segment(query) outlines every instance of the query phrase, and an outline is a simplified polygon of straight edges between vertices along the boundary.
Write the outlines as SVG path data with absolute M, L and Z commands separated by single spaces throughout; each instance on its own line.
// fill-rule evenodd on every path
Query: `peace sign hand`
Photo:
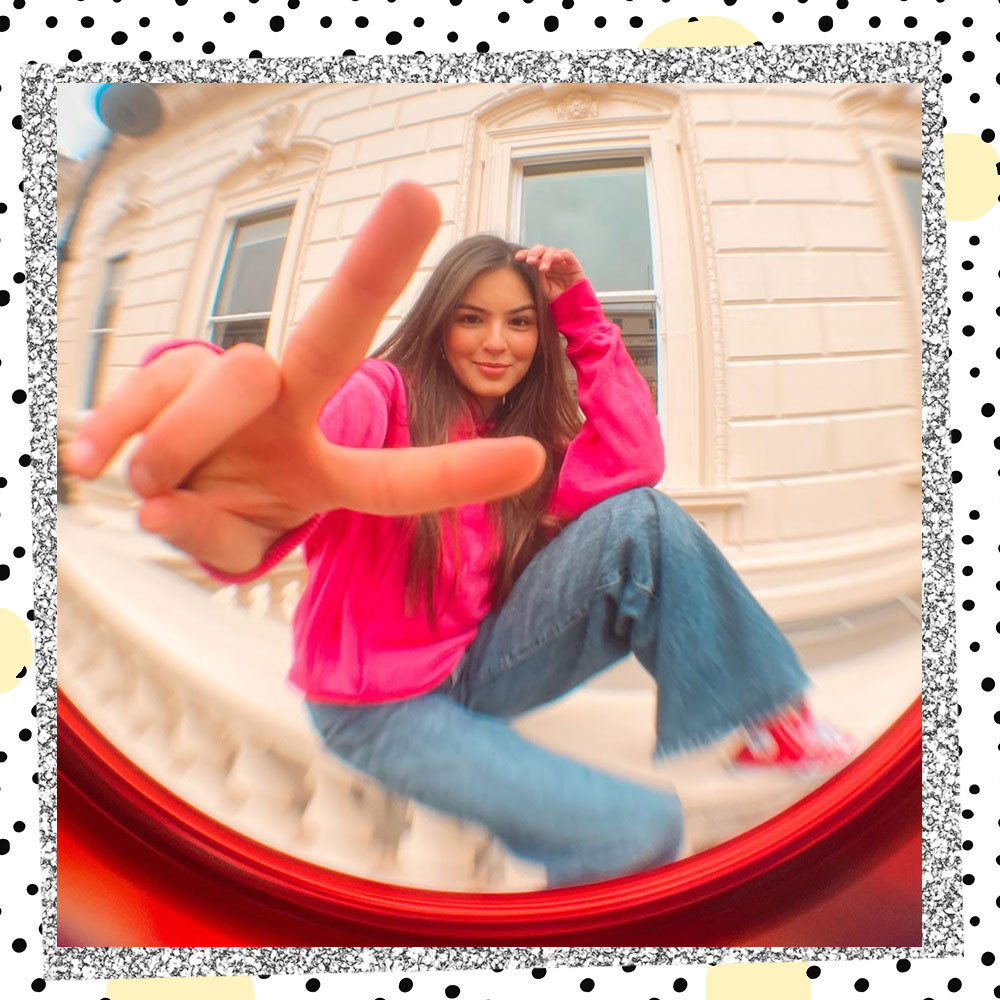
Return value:
M 513 495 L 530 486 L 541 473 L 545 457 L 541 444 L 525 436 L 479 440 L 430 447 L 393 449 L 353 449 L 328 443 L 316 423 L 324 404 L 361 363 L 384 314 L 401 293 L 439 225 L 440 207 L 431 191 L 414 182 L 402 182 L 387 190 L 350 246 L 344 258 L 290 336 L 280 363 L 255 345 L 241 344 L 220 355 L 195 345 L 173 348 L 132 374 L 125 384 L 82 424 L 66 455 L 69 472 L 95 479 L 131 435 L 144 433 L 128 469 L 131 486 L 144 501 L 139 512 L 140 525 L 205 563 L 235 575 L 255 568 L 272 542 L 316 513 L 341 507 L 388 516 L 420 513 Z

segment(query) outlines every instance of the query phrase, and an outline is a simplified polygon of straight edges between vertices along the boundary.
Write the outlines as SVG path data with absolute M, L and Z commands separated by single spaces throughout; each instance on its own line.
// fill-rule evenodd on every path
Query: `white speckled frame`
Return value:
M 748 961 L 946 957 L 962 955 L 962 909 L 957 817 L 958 743 L 956 725 L 955 630 L 948 391 L 944 192 L 939 46 L 929 42 L 620 50 L 616 49 L 467 55 L 376 56 L 367 58 L 218 60 L 190 62 L 96 63 L 58 68 L 47 64 L 22 65 L 27 263 L 28 366 L 31 377 L 35 590 L 43 889 L 46 978 L 119 978 L 188 975 L 280 974 L 570 965 L 593 966 L 630 962 L 679 964 Z M 382 82 L 386 81 L 625 82 L 920 82 L 923 86 L 922 440 L 923 444 L 923 738 L 924 744 L 923 945 L 921 949 L 858 948 L 772 949 L 742 948 L 59 948 L 56 943 L 56 636 L 56 237 L 56 85 L 60 82 L 134 81 L 156 82 Z

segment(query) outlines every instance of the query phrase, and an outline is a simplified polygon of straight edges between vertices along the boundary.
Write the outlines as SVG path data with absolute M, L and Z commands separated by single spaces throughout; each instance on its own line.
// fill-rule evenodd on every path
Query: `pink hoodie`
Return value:
M 216 580 L 238 584 L 256 579 L 302 543 L 309 578 L 293 618 L 293 662 L 287 679 L 310 698 L 347 703 L 381 702 L 416 695 L 436 687 L 456 666 L 490 608 L 492 568 L 499 540 L 491 535 L 486 504 L 458 507 L 459 555 L 457 570 L 448 543 L 442 546 L 443 570 L 435 586 L 436 603 L 451 595 L 432 628 L 423 609 L 410 616 L 404 610 L 404 591 L 412 521 L 336 509 L 318 514 L 274 543 L 256 568 L 238 577 L 204 566 Z M 586 421 L 567 449 L 547 511 L 569 521 L 603 499 L 629 489 L 657 484 L 664 472 L 664 452 L 658 420 L 647 385 L 627 353 L 618 328 L 606 319 L 589 282 L 583 279 L 549 303 L 557 328 L 567 339 L 567 354 L 577 373 L 579 403 Z M 328 441 L 355 447 L 405 447 L 410 444 L 404 383 L 399 370 L 386 360 L 367 359 L 326 403 L 318 422 Z M 469 421 L 452 429 L 450 441 L 479 435 L 487 426 Z M 154 349 L 142 362 L 147 363 L 162 351 L 191 341 L 174 341 Z

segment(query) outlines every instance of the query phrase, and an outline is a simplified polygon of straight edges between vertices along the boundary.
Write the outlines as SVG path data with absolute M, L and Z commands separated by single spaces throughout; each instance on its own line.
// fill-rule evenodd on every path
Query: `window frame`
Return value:
M 655 211 L 655 197 L 651 161 L 651 149 L 633 147 L 628 151 L 615 154 L 606 150 L 596 151 L 586 148 L 577 156 L 569 152 L 537 154 L 523 149 L 512 157 L 511 183 L 513 188 L 507 225 L 507 239 L 520 242 L 525 167 L 543 165 L 578 164 L 590 161 L 641 160 L 646 187 L 647 207 L 647 221 L 649 228 L 652 287 L 647 289 L 629 289 L 603 292 L 595 289 L 596 296 L 608 313 L 615 305 L 651 304 L 654 322 L 656 357 L 655 363 L 656 383 L 655 403 L 658 415 L 662 415 L 661 426 L 666 418 L 664 408 L 666 404 L 662 391 L 666 361 L 660 332 L 664 323 L 660 282 L 661 269 L 658 255 L 660 234 Z
M 243 161 L 219 182 L 207 207 L 205 222 L 190 264 L 192 278 L 185 292 L 178 318 L 178 329 L 198 331 L 195 335 L 207 340 L 211 331 L 211 318 L 235 224 L 241 219 L 265 213 L 289 205 L 293 208 L 272 302 L 271 319 L 264 349 L 277 360 L 280 356 L 290 323 L 296 290 L 295 274 L 301 263 L 307 228 L 318 192 L 326 151 L 312 143 L 293 143 L 283 170 L 277 179 L 266 176 L 266 165 Z M 205 275 L 201 282 L 194 279 L 195 275 Z
M 106 366 L 108 348 L 118 327 L 116 322 L 109 326 L 98 326 L 106 310 L 114 265 L 120 263 L 122 268 L 120 284 L 110 319 L 116 320 L 120 313 L 123 295 L 127 282 L 125 275 L 132 255 L 130 250 L 122 249 L 105 257 L 102 263 L 102 280 L 100 293 L 92 313 L 95 325 L 87 329 L 87 339 L 90 349 L 86 374 L 84 378 L 81 409 L 87 413 L 97 404 L 103 371 Z
M 296 201 L 286 201 L 266 209 L 231 216 L 226 219 L 225 232 L 221 240 L 222 254 L 216 278 L 214 295 L 208 307 L 203 333 L 209 342 L 221 346 L 216 339 L 216 328 L 218 324 L 241 319 L 253 319 L 268 318 L 268 326 L 264 345 L 265 349 L 272 332 L 271 327 L 283 275 L 287 276 L 287 258 L 296 205 Z M 215 310 L 221 295 L 227 269 L 232 258 L 234 241 L 239 227 L 246 224 L 284 216 L 289 219 L 280 261 L 275 278 L 274 292 L 271 311 L 217 316 Z

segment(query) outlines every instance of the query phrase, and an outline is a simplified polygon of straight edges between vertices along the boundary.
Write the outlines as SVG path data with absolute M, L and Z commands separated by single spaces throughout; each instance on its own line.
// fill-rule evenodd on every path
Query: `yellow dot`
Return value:
M 18 675 L 26 672 L 32 657 L 32 643 L 30 631 L 25 621 L 8 609 L 0 608 L 0 692 L 5 692 L 14 688 L 21 679 Z
M 811 1000 L 811 983 L 806 974 L 808 963 L 753 963 L 709 966 L 706 973 L 706 1000 Z
M 993 146 L 976 135 L 964 133 L 944 133 L 943 147 L 945 178 L 945 210 L 947 220 L 962 221 L 979 218 L 996 205 L 1000 189 L 1000 176 L 997 171 L 998 156 Z
M 712 16 L 699 16 L 695 18 L 682 18 L 671 21 L 655 29 L 642 40 L 639 47 L 646 48 L 658 48 L 696 46 L 724 46 L 751 45 L 758 40 L 747 28 L 728 18 Z
M 105 994 L 108 1000 L 254 1000 L 254 989 L 252 976 L 232 977 L 180 977 L 174 978 L 109 980 Z

